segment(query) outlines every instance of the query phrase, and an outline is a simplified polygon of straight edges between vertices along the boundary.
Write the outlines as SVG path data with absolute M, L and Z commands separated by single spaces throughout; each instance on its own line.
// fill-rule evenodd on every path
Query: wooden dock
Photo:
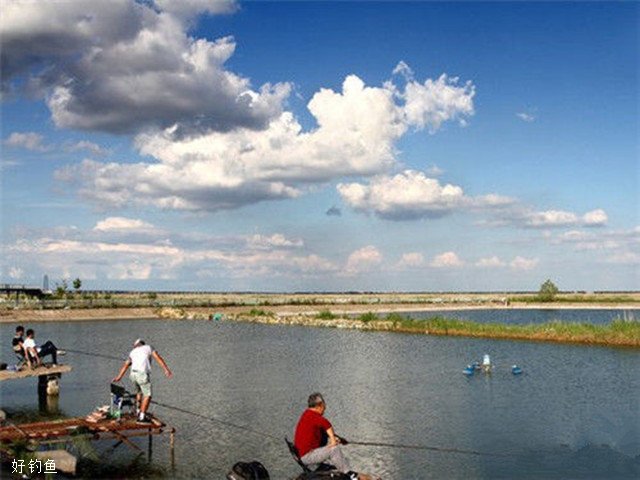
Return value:
M 33 377 L 39 377 L 45 375 L 60 375 L 63 373 L 67 373 L 72 371 L 72 367 L 69 365 L 58 365 L 54 367 L 40 366 L 30 370 L 28 367 L 23 367 L 21 370 L 17 371 L 4 370 L 0 371 L 0 381 L 26 378 Z
M 26 442 L 32 449 L 37 450 L 41 445 L 71 444 L 74 439 L 81 438 L 86 438 L 92 441 L 105 440 L 115 440 L 112 450 L 123 444 L 141 453 L 143 449 L 130 439 L 136 437 L 148 437 L 148 456 L 150 461 L 152 453 L 152 437 L 168 433 L 170 437 L 170 451 L 172 465 L 174 460 L 175 429 L 167 425 L 155 417 L 151 417 L 151 423 L 138 423 L 134 413 L 129 413 L 118 419 L 104 419 L 93 423 L 82 417 L 59 420 L 15 425 L 11 424 L 0 427 L 0 450 L 7 453 L 14 442 Z

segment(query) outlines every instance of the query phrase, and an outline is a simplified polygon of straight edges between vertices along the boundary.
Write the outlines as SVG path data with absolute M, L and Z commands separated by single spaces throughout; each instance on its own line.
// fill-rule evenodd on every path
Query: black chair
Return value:
M 294 444 L 285 436 L 285 441 L 291 454 L 293 458 L 299 466 L 303 469 L 304 473 L 320 472 L 325 471 L 335 470 L 334 466 L 329 464 L 323 463 L 318 464 L 318 466 L 314 471 L 302 461 L 298 451 Z
M 133 410 L 135 406 L 135 396 L 129 392 L 123 387 L 117 384 L 111 383 L 110 388 L 111 397 L 110 408 L 111 413 L 117 415 L 115 416 L 120 417 L 122 413 L 123 407 L 129 407 L 130 410 Z

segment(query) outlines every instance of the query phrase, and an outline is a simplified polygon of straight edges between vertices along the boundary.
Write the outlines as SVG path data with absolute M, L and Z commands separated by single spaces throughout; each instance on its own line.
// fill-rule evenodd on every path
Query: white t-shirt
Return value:
M 24 340 L 23 345 L 25 349 L 31 348 L 35 348 L 38 353 L 40 352 L 40 348 L 36 346 L 35 340 L 31 338 L 28 338 Z
M 131 362 L 131 369 L 135 371 L 147 373 L 151 372 L 151 357 L 153 350 L 151 346 L 147 345 L 142 345 L 134 348 L 130 353 L 129 358 Z

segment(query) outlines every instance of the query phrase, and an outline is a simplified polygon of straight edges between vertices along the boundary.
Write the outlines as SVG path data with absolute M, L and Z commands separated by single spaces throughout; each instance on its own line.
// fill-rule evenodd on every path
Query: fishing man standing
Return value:
M 172 373 L 166 363 L 159 353 L 150 346 L 145 344 L 144 340 L 139 338 L 134 342 L 134 346 L 127 359 L 124 363 L 118 375 L 112 381 L 115 383 L 120 381 L 131 365 L 130 379 L 134 386 L 136 391 L 136 399 L 139 409 L 138 418 L 138 422 L 143 423 L 151 423 L 151 419 L 146 416 L 147 411 L 150 403 L 152 394 L 150 377 L 151 369 L 151 359 L 154 358 L 163 369 L 167 378 L 172 378 Z

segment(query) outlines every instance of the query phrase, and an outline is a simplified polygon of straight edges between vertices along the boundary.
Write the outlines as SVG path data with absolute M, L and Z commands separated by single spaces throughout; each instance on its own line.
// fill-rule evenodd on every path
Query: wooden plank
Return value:
M 14 371 L 4 370 L 0 371 L 0 381 L 12 380 L 17 379 L 26 378 L 65 373 L 72 371 L 72 367 L 69 365 L 58 365 L 55 367 L 40 366 L 33 369 L 26 367 L 19 371 Z
M 57 421 L 22 424 L 18 426 L 11 426 L 0 427 L 0 442 L 10 442 L 21 438 L 29 440 L 42 441 L 70 436 L 77 429 L 84 426 L 89 434 L 101 436 L 108 434 L 120 439 L 120 434 L 126 436 L 150 434 L 161 434 L 166 425 L 158 419 L 153 418 L 153 423 L 147 424 L 140 424 L 135 421 L 135 416 L 118 420 L 107 419 L 97 422 L 88 422 L 82 417 Z

